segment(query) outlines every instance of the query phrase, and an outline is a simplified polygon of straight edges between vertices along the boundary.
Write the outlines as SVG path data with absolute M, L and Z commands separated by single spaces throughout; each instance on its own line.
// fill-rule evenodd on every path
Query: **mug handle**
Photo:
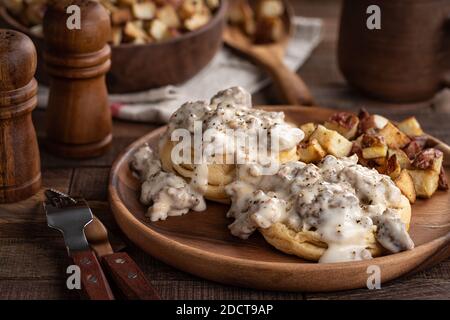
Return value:
M 444 72 L 443 81 L 444 88 L 445 87 L 450 88 L 450 65 L 447 65 L 443 68 L 446 68 Z M 444 27 L 446 29 L 446 33 L 445 36 L 447 40 L 445 41 L 450 41 L 450 13 L 449 13 L 445 22 Z M 450 50 L 450 46 L 448 49 Z M 449 51 L 449 55 L 450 57 L 450 53 Z

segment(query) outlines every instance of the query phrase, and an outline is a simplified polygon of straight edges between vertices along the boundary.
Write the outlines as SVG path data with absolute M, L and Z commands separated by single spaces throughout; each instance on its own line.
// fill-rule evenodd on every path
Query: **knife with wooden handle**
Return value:
M 105 268 L 118 287 L 127 299 L 134 300 L 159 300 L 160 298 L 158 294 L 147 279 L 142 271 L 129 255 L 123 252 L 114 253 L 113 249 L 109 241 L 107 228 L 95 216 L 93 220 L 85 229 L 86 236 L 92 248 L 100 259 Z

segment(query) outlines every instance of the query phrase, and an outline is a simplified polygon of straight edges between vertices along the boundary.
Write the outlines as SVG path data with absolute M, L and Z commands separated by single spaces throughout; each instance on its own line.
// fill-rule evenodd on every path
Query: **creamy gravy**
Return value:
M 278 161 L 279 152 L 295 148 L 304 137 L 303 131 L 285 122 L 284 112 L 269 112 L 252 108 L 251 95 L 240 87 L 234 87 L 220 92 L 213 97 L 209 103 L 202 101 L 185 103 L 173 114 L 169 122 L 168 129 L 163 138 L 161 144 L 172 138 L 172 133 L 177 129 L 187 129 L 194 136 L 196 132 L 196 124 L 201 124 L 200 133 L 202 137 L 202 143 L 199 152 L 203 157 L 194 165 L 194 188 L 200 192 L 206 188 L 207 184 L 208 171 L 207 164 L 215 162 L 217 159 L 224 160 L 217 155 L 226 155 L 232 164 L 249 163 L 258 163 L 264 166 L 268 166 Z M 267 148 L 251 148 L 248 138 L 262 136 L 268 139 Z M 277 141 L 277 147 L 273 146 L 269 141 Z M 190 145 L 195 146 L 193 140 Z
M 160 160 L 156 159 L 153 150 L 148 146 L 144 146 L 135 153 L 131 164 L 133 168 L 138 174 L 142 182 L 140 201 L 146 205 L 151 205 L 147 214 L 152 221 L 164 220 L 169 216 L 179 216 L 185 214 L 191 209 L 195 211 L 202 211 L 206 209 L 206 205 L 203 196 L 193 188 L 182 178 L 172 173 L 167 173 L 162 170 Z
M 293 162 L 283 164 L 276 175 L 259 175 L 255 165 L 241 166 L 237 180 L 226 187 L 227 193 L 231 196 L 232 204 L 227 216 L 236 219 L 229 227 L 233 235 L 246 239 L 258 228 L 267 228 L 278 222 L 286 223 L 294 231 L 316 231 L 324 242 L 328 244 L 328 248 L 321 258 L 319 262 L 333 262 L 370 259 L 371 255 L 367 248 L 367 234 L 376 229 L 376 237 L 380 244 L 393 253 L 413 248 L 414 244 L 407 233 L 405 225 L 401 222 L 399 212 L 392 208 L 400 207 L 401 193 L 389 177 L 357 164 L 357 156 L 339 159 L 329 155 L 318 165 Z

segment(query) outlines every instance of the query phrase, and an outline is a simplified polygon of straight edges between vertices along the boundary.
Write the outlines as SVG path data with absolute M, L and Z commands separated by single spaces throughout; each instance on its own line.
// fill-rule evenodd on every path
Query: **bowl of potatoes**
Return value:
M 107 77 L 108 89 L 110 93 L 136 92 L 172 84 L 180 84 L 190 79 L 209 63 L 222 45 L 222 34 L 226 18 L 226 0 L 93 0 L 101 3 L 110 15 L 112 29 L 110 40 L 112 51 L 112 65 Z M 38 68 L 36 76 L 40 83 L 48 84 L 49 80 L 45 70 L 45 64 L 42 57 L 45 47 L 42 29 L 42 22 L 46 7 L 51 0 L 0 0 L 0 27 L 18 30 L 26 34 L 33 40 L 38 52 Z

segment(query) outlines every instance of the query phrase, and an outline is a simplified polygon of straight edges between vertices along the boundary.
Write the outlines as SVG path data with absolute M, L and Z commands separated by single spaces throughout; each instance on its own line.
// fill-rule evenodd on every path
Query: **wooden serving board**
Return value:
M 139 201 L 140 184 L 129 168 L 130 159 L 136 150 L 146 142 L 155 147 L 166 127 L 162 127 L 141 138 L 128 147 L 118 158 L 113 165 L 110 178 L 109 193 L 112 211 L 118 224 L 131 241 L 151 255 L 177 268 L 203 278 L 227 284 L 266 290 L 301 291 L 331 291 L 366 287 L 368 277 L 367 268 L 371 265 L 378 265 L 381 270 L 381 281 L 385 282 L 409 273 L 418 271 L 431 266 L 450 256 L 450 193 L 439 191 L 429 200 L 419 200 L 414 204 L 410 232 L 417 247 L 412 250 L 364 261 L 328 264 L 317 264 L 280 252 L 266 243 L 260 234 L 256 233 L 247 240 L 241 240 L 231 235 L 227 227 L 233 220 L 224 217 L 228 206 L 210 202 L 205 212 L 192 212 L 180 217 L 171 217 L 164 221 L 152 223 L 144 216 L 146 209 Z M 279 106 L 264 108 L 271 111 L 285 111 L 287 120 L 298 125 L 309 121 L 321 122 L 328 118 L 335 110 L 312 107 L 289 107 Z M 450 148 L 438 140 L 431 137 L 429 138 L 445 152 L 446 164 L 446 172 L 450 177 Z

